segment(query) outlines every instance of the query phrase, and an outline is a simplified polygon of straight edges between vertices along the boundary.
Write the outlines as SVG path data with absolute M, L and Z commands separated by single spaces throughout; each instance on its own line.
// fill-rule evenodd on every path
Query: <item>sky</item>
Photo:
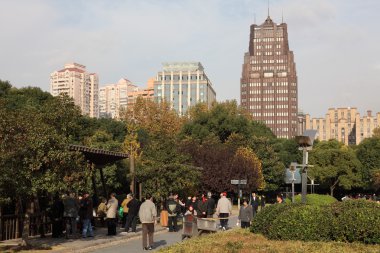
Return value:
M 100 86 L 115 82 L 125 77 L 143 88 L 149 78 L 155 76 L 162 67 L 161 63 L 175 61 L 197 61 L 201 62 L 216 91 L 218 101 L 234 99 L 240 102 L 240 80 L 244 54 L 248 49 L 250 25 L 255 22 L 260 25 L 266 19 L 268 11 L 268 0 L 81 0 L 0 0 L 0 80 L 9 80 L 15 87 L 37 86 L 49 92 L 49 77 L 52 72 L 63 68 L 64 64 L 70 62 L 77 62 L 86 66 L 88 71 L 98 73 Z M 380 24 L 379 20 L 380 0 L 270 0 L 270 15 L 274 22 L 280 23 L 283 15 L 284 22 L 288 24 L 289 41 L 290 49 L 294 52 L 298 78 L 299 108 L 313 117 L 323 117 L 331 107 L 357 107 L 362 114 L 369 109 L 380 113 Z

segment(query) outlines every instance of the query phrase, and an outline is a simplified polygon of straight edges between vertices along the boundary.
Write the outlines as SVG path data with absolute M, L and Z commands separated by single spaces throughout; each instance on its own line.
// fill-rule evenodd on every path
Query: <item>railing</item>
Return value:
M 16 239 L 21 237 L 24 225 L 22 217 L 17 215 L 2 215 L 0 218 L 0 241 Z M 48 233 L 51 233 L 52 228 L 51 227 L 51 222 L 49 218 L 45 214 L 41 213 L 36 213 L 38 214 L 33 214 L 29 215 L 29 233 L 28 233 L 31 237 L 40 235 L 43 236 Z

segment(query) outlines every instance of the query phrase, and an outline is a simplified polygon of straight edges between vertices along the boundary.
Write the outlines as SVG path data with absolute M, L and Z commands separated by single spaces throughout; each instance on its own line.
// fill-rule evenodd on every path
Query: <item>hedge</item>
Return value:
M 266 207 L 260 212 L 255 217 L 251 227 L 252 232 L 262 234 L 270 239 L 283 240 L 322 241 L 342 241 L 347 242 L 380 243 L 380 205 L 376 203 L 363 200 L 351 200 L 342 202 L 335 202 L 329 205 L 291 204 L 276 204 Z
M 380 205 L 374 202 L 363 200 L 351 200 L 340 202 L 331 205 L 331 211 L 336 218 L 333 221 L 332 231 L 333 239 L 337 241 L 353 242 L 358 241 L 366 243 L 380 243 Z
M 279 214 L 270 227 L 268 231 L 268 239 L 287 240 L 318 241 L 329 241 L 331 237 L 331 228 L 330 224 L 333 217 L 332 213 L 322 206 L 300 205 L 288 209 Z
M 323 205 L 328 205 L 337 202 L 337 199 L 329 195 L 310 194 L 307 194 L 306 197 L 306 204 L 312 205 L 316 205 L 320 206 Z M 301 203 L 301 195 L 297 195 L 296 197 L 295 195 L 295 203 Z M 286 203 L 291 203 L 291 198 L 287 198 L 286 201 Z

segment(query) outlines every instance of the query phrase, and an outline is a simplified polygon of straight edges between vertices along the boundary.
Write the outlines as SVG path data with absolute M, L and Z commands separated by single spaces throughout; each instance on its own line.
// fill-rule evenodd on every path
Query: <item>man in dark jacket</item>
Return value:
M 80 203 L 80 215 L 82 222 L 82 238 L 86 238 L 88 233 L 89 233 L 89 237 L 94 237 L 91 222 L 92 217 L 93 219 L 93 203 L 88 193 L 85 193 Z
M 216 205 L 215 201 L 212 197 L 212 193 L 210 192 L 208 192 L 207 195 L 207 210 L 206 215 L 207 213 L 207 218 L 213 218 L 213 216 L 215 212 Z
M 132 232 L 136 232 L 137 216 L 139 212 L 140 204 L 140 202 L 135 198 L 133 194 L 130 194 L 131 198 L 127 205 L 128 211 L 128 215 L 126 221 L 125 227 L 125 231 L 128 232 L 130 227 L 132 228 Z
M 170 195 L 168 200 L 166 204 L 166 208 L 168 212 L 168 218 L 169 232 L 176 232 L 177 230 L 177 215 L 179 214 L 180 210 L 180 205 L 174 200 L 174 196 L 172 195 Z
M 251 204 L 253 211 L 253 216 L 255 216 L 256 215 L 258 210 L 259 204 L 260 203 L 258 197 L 257 198 L 255 191 L 254 193 L 253 191 L 251 200 Z

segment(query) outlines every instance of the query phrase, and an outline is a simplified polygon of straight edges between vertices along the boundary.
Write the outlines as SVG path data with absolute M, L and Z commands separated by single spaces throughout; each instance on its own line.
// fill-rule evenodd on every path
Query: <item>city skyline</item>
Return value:
M 228 1 L 186 1 L 176 2 L 162 1 L 158 2 L 148 1 L 115 1 L 111 4 L 105 1 L 36 1 L 1 1 L 0 6 L 0 28 L 3 45 L 0 49 L 0 79 L 9 81 L 17 87 L 28 86 L 37 86 L 49 91 L 49 73 L 59 68 L 66 62 L 80 62 L 99 75 L 100 88 L 107 83 L 112 83 L 123 77 L 130 79 L 133 83 L 142 84 L 149 78 L 155 75 L 162 62 L 175 61 L 201 61 L 207 68 L 208 76 L 212 81 L 219 100 L 234 99 L 239 101 L 242 53 L 246 51 L 249 38 L 247 27 L 253 23 L 261 24 L 267 16 L 267 1 L 238 0 L 232 3 Z M 275 23 L 280 23 L 283 11 L 285 23 L 290 27 L 289 34 L 290 46 L 295 53 L 295 59 L 297 66 L 299 97 L 299 109 L 316 117 L 323 117 L 328 107 L 357 107 L 362 114 L 367 110 L 380 111 L 380 106 L 376 96 L 380 91 L 380 62 L 376 56 L 377 46 L 380 36 L 376 32 L 376 11 L 380 6 L 380 2 L 373 0 L 362 2 L 354 1 L 300 0 L 286 1 L 270 1 L 270 15 Z M 165 27 L 177 33 L 165 33 Z

